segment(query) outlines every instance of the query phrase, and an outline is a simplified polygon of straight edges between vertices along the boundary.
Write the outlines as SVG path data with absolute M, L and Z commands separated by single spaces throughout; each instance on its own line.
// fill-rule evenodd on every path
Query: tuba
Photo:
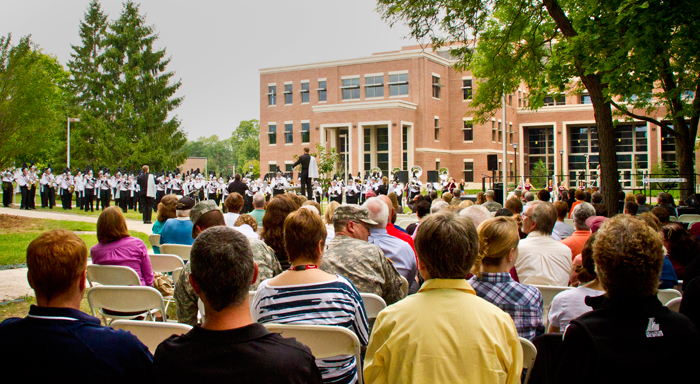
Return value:
M 382 172 L 380 168 L 376 167 L 375 167 L 370 170 L 371 177 L 373 177 L 377 179 L 381 179 L 382 177 Z
M 416 182 L 420 177 L 422 174 L 422 170 L 420 166 L 412 166 L 410 170 L 411 178 L 410 183 L 411 187 L 415 187 Z
M 399 178 L 399 172 L 402 170 L 398 167 L 394 167 L 391 172 L 392 176 L 392 180 L 397 181 Z
M 438 170 L 439 178 L 444 182 L 448 181 L 449 177 L 449 172 L 447 168 L 445 167 L 443 167 Z

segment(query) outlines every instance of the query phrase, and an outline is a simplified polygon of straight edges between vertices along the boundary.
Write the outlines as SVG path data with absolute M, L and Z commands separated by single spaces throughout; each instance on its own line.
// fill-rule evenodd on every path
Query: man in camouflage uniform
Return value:
M 174 296 L 176 301 L 178 322 L 188 324 L 193 326 L 197 324 L 198 302 L 199 297 L 195 293 L 189 281 L 189 276 L 191 272 L 191 266 L 187 262 L 175 286 Z M 280 274 L 282 270 L 274 251 L 263 242 L 256 239 L 248 239 L 254 260 L 258 267 L 258 278 L 251 286 L 250 291 L 256 290 L 260 282 Z M 196 238 L 198 234 L 210 227 L 219 225 L 226 226 L 223 214 L 213 200 L 205 200 L 195 205 L 190 213 L 190 218 L 193 223 L 192 237 Z
M 406 296 L 408 289 L 408 283 L 398 272 L 392 263 L 378 246 L 367 242 L 369 234 L 369 226 L 378 224 L 370 219 L 368 209 L 357 205 L 340 205 L 334 211 L 333 223 L 336 234 L 326 245 L 320 269 L 329 273 L 341 275 L 349 279 L 355 286 L 359 292 L 375 294 L 383 298 L 388 305 L 395 303 Z

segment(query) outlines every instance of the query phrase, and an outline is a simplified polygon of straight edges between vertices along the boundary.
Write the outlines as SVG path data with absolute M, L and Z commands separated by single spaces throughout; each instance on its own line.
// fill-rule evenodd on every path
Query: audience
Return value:
M 198 302 L 199 297 L 190 283 L 189 277 L 191 273 L 191 263 L 188 262 L 183 269 L 175 286 L 174 295 L 176 302 L 178 322 L 188 324 L 193 326 L 197 324 Z M 251 283 L 250 290 L 255 290 L 261 282 L 281 273 L 282 269 L 274 251 L 263 242 L 253 238 L 248 238 L 248 246 L 251 251 L 258 270 L 257 279 Z M 196 238 L 203 231 L 209 228 L 219 226 L 226 226 L 224 216 L 215 204 L 209 204 L 207 200 L 197 204 L 191 211 L 190 218 L 194 222 L 192 236 Z
M 259 235 L 257 233 L 257 221 L 252 215 L 248 214 L 241 214 L 237 220 L 234 225 L 234 229 L 242 233 L 248 238 L 259 239 Z
M 185 335 L 172 336 L 159 345 L 154 356 L 153 376 L 166 382 L 226 382 L 230 381 L 282 383 L 321 383 L 321 374 L 309 349 L 293 339 L 285 339 L 278 334 L 267 331 L 264 326 L 254 322 L 251 316 L 248 295 L 249 286 L 256 281 L 258 269 L 247 239 L 241 233 L 222 225 L 202 231 L 194 242 L 191 253 L 189 280 L 194 291 L 204 304 L 205 312 L 203 325 L 197 325 Z
M 700 261 L 700 245 L 692 235 L 685 228 L 683 224 L 671 222 L 663 225 L 661 229 L 663 236 L 663 245 L 667 252 L 668 257 L 672 264 L 676 275 L 679 280 L 690 280 L 697 276 L 697 271 Z M 688 279 L 686 272 L 686 268 L 690 269 L 693 275 Z
M 125 219 L 121 210 L 118 206 L 113 206 L 102 211 L 97 222 L 96 228 L 98 243 L 90 249 L 90 255 L 93 264 L 102 265 L 107 265 L 124 266 L 132 268 L 138 274 L 141 281 L 141 285 L 148 286 L 152 286 L 154 277 L 148 252 L 147 247 L 141 239 L 130 236 L 127 228 Z
M 639 194 L 635 195 L 635 198 L 638 205 L 638 208 L 637 213 L 640 214 L 648 212 L 650 212 L 652 207 L 650 205 L 646 204 L 647 200 L 647 197 L 643 194 Z
M 528 206 L 533 202 L 535 197 L 534 193 L 528 191 L 524 194 L 523 199 L 525 202 L 525 204 L 523 206 L 523 211 L 526 211 Z
M 563 291 L 555 296 L 553 300 L 548 314 L 549 326 L 548 332 L 553 333 L 563 332 L 571 321 L 583 314 L 593 309 L 585 303 L 586 296 L 599 296 L 604 294 L 605 292 L 601 283 L 597 276 L 592 255 L 595 238 L 595 234 L 592 234 L 586 242 L 581 252 L 581 265 L 575 266 L 574 269 L 575 278 L 571 278 L 581 284 L 577 288 Z
M 700 278 L 694 278 L 685 286 L 679 312 L 689 318 L 695 325 L 700 330 Z
M 2 343 L 0 350 L 0 367 L 3 373 L 3 383 L 17 383 L 30 381 L 75 383 L 90 382 L 135 382 L 151 381 L 152 356 L 146 347 L 134 336 L 128 332 L 101 326 L 99 319 L 88 315 L 81 311 L 81 304 L 87 288 L 86 273 L 88 252 L 84 241 L 71 231 L 56 229 L 40 235 L 30 243 L 26 250 L 27 278 L 36 295 L 36 305 L 31 306 L 26 318 L 10 318 L 0 323 L 0 339 Z
M 585 195 L 584 191 L 580 190 L 576 190 L 575 195 L 574 195 L 576 200 L 571 206 L 569 213 L 569 218 L 573 218 L 572 214 L 575 207 L 579 204 L 586 201 L 583 200 L 585 199 Z
M 426 280 L 418 292 L 384 309 L 379 315 L 375 323 L 365 358 L 364 375 L 366 383 L 409 383 L 413 382 L 432 383 L 464 382 L 475 383 L 519 383 L 522 369 L 522 350 L 514 324 L 510 316 L 492 304 L 476 296 L 474 290 L 464 278 L 473 265 L 479 249 L 476 229 L 469 219 L 450 212 L 441 212 L 427 216 L 417 230 L 416 245 L 421 274 Z
M 459 212 L 460 217 L 461 216 L 470 218 L 472 222 L 477 228 L 483 222 L 491 218 L 490 212 L 482 205 L 473 205 Z
M 416 223 L 413 223 L 407 226 L 406 230 L 408 234 L 412 236 L 413 239 L 415 239 L 415 231 L 421 222 L 430 212 L 431 207 L 429 202 L 424 200 L 419 200 L 414 206 L 417 217 L 420 220 Z
M 485 192 L 481 191 L 478 191 L 476 195 L 476 199 L 475 203 L 476 205 L 480 205 L 486 202 L 485 196 Z
M 543 190 L 538 191 L 537 195 L 537 199 L 541 201 L 545 201 L 549 202 L 551 200 L 551 196 L 550 192 L 546 189 L 541 189 Z
M 607 207 L 606 206 L 602 204 L 603 198 L 603 197 L 602 193 L 598 192 L 594 192 L 592 195 L 592 206 L 594 207 L 596 216 L 602 216 L 607 217 L 608 215 Z
M 450 205 L 455 205 L 459 206 L 461 203 L 461 190 L 455 188 L 452 192 L 453 196 L 452 201 L 451 199 Z
M 557 213 L 557 220 L 554 226 L 551 237 L 556 241 L 560 241 L 565 239 L 569 237 L 574 233 L 575 229 L 571 226 L 565 223 L 564 220 L 569 212 L 568 205 L 565 201 L 558 201 L 553 204 Z
M 559 242 L 570 248 L 572 257 L 575 257 L 579 255 L 584 245 L 590 236 L 591 232 L 590 228 L 586 223 L 589 217 L 595 216 L 595 211 L 591 204 L 586 202 L 582 202 L 573 209 L 572 216 L 574 222 L 575 232 L 569 237 Z
M 663 261 L 663 251 L 661 235 L 637 219 L 628 215 L 619 215 L 606 221 L 597 233 L 593 249 L 593 257 L 599 278 L 606 291 L 606 296 L 585 298 L 585 303 L 595 309 L 571 321 L 565 332 L 563 342 L 557 353 L 555 383 L 589 383 L 593 377 L 599 382 L 620 383 L 659 383 L 664 382 L 685 383 L 694 382 L 696 374 L 692 368 L 700 358 L 700 333 L 688 318 L 663 306 L 656 296 L 658 283 Z M 579 371 L 585 366 L 585 374 L 571 374 Z
M 408 290 L 408 285 L 395 268 L 390 260 L 386 258 L 382 250 L 377 246 L 368 242 L 370 226 L 378 224 L 369 218 L 369 213 L 367 209 L 356 205 L 341 205 L 335 209 L 333 221 L 336 235 L 326 246 L 320 268 L 326 272 L 346 277 L 360 292 L 375 294 L 383 298 L 388 306 L 405 297 Z
M 672 263 L 668 257 L 667 251 L 665 255 L 663 262 L 660 280 L 659 289 L 673 289 L 679 283 Z M 662 233 L 660 222 L 657 217 L 650 212 L 646 212 L 637 216 L 637 218 L 644 222 L 651 228 L 658 233 Z
M 671 194 L 664 192 L 660 192 L 657 196 L 657 200 L 658 206 L 664 209 L 669 213 L 669 217 L 678 217 L 674 199 Z
M 434 214 L 440 211 L 449 206 L 449 205 L 446 201 L 442 200 L 436 200 L 431 204 L 430 213 Z
M 632 216 L 636 216 L 638 212 L 638 207 L 639 207 L 637 203 L 633 201 L 627 201 L 626 203 L 625 201 L 624 212 L 622 213 L 627 214 Z
M 245 203 L 244 199 L 242 195 L 236 192 L 229 194 L 226 198 L 224 202 L 224 206 L 227 212 L 224 215 L 225 222 L 227 227 L 233 228 L 236 222 Z
M 274 250 L 276 256 L 283 270 L 289 268 L 289 263 L 284 245 L 283 231 L 284 229 L 284 221 L 288 215 L 298 209 L 299 206 L 290 194 L 284 193 L 273 197 L 268 204 L 263 219 L 263 230 L 260 236 L 265 243 Z
M 524 284 L 552 285 L 557 286 L 568 286 L 569 276 L 572 266 L 572 258 L 571 249 L 551 238 L 551 234 L 557 217 L 555 207 L 550 202 L 535 201 L 530 204 L 523 215 L 523 231 L 529 235 L 519 243 L 519 256 L 516 261 L 515 266 L 520 282 Z
M 326 232 L 325 226 L 320 217 L 304 209 L 299 209 L 288 216 L 284 223 L 284 242 L 291 267 L 280 275 L 261 283 L 251 304 L 253 320 L 262 323 L 334 325 L 347 328 L 356 334 L 362 345 L 367 345 L 368 331 L 367 317 L 362 299 L 358 291 L 347 278 L 331 274 L 319 269 L 325 244 Z M 324 383 L 353 383 L 357 381 L 359 363 L 354 356 L 340 356 L 326 359 L 317 359 L 316 363 L 322 372 Z
M 495 192 L 492 190 L 487 190 L 483 196 L 487 199 L 486 200 L 481 206 L 485 208 L 490 212 L 496 212 L 497 210 L 502 208 L 502 205 L 494 200 Z
M 341 204 L 336 201 L 331 201 L 326 207 L 324 217 L 324 223 L 326 227 L 327 231 L 327 235 L 326 242 L 327 242 L 334 238 L 335 234 L 333 224 L 333 217 L 335 209 Z
M 166 221 L 172 218 L 176 218 L 176 209 L 178 200 L 178 196 L 173 194 L 168 194 L 163 197 L 158 205 L 157 210 L 157 218 L 156 222 L 152 225 L 152 234 L 161 234 Z M 159 246 L 151 246 L 155 254 L 160 254 Z
M 516 222 L 510 218 L 500 217 L 487 220 L 478 227 L 479 243 L 479 252 L 473 268 L 475 275 L 469 281 L 477 296 L 481 297 L 500 308 L 511 316 L 517 329 L 519 336 L 532 340 L 536 335 L 544 333 L 544 327 L 542 323 L 543 309 L 543 301 L 541 293 L 537 288 L 519 283 L 513 280 L 509 272 L 513 267 L 518 256 L 518 250 L 519 236 Z
M 248 213 L 257 220 L 258 227 L 262 227 L 262 222 L 265 212 L 264 208 L 265 206 L 265 195 L 261 192 L 257 192 L 253 197 L 253 211 Z
M 670 222 L 669 218 L 670 218 L 668 211 L 664 208 L 659 206 L 652 208 L 651 213 L 657 217 L 661 225 L 664 225 Z
M 177 217 L 174 219 L 167 220 L 161 233 L 160 244 L 178 244 L 191 245 L 194 240 L 191 235 L 192 229 L 192 223 L 189 219 L 189 215 L 190 211 L 195 204 L 194 200 L 188 197 L 183 197 L 178 200 L 176 208 Z
M 453 198 L 453 197 L 452 193 L 448 192 L 442 194 L 442 200 L 446 202 L 449 205 L 451 202 Z
M 380 195 L 378 198 L 382 200 L 387 206 L 389 210 L 389 217 L 390 219 L 386 226 L 386 229 L 388 234 L 406 242 L 411 248 L 415 257 L 416 252 L 414 246 L 414 241 L 412 237 L 406 233 L 399 230 L 393 224 L 396 220 L 397 215 L 391 200 L 388 196 L 384 195 Z
M 370 229 L 371 242 L 379 247 L 384 253 L 388 259 L 392 261 L 399 273 L 408 281 L 409 285 L 415 281 L 417 267 L 415 254 L 409 244 L 395 237 L 388 234 L 387 227 L 389 212 L 387 204 L 378 197 L 368 199 L 362 206 L 368 209 L 370 219 L 378 223 Z

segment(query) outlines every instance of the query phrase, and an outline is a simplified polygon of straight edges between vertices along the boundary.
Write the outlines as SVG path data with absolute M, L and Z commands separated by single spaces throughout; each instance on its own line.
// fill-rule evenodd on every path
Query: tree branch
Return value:
M 662 128 L 666 129 L 673 132 L 673 129 L 666 124 L 656 119 L 647 116 L 641 115 L 636 114 L 631 112 L 626 108 L 619 105 L 614 101 L 610 100 L 611 105 L 612 105 L 618 110 L 624 114 L 633 118 L 649 122 L 657 125 Z

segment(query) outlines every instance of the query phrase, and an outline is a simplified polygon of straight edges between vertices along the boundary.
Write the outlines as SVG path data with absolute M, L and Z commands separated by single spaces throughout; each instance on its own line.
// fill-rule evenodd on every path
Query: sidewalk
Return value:
M 0 271 L 0 302 L 19 298 L 26 295 L 34 296 L 34 292 L 29 285 L 27 279 L 27 268 L 18 268 Z M 0 207 L 0 214 L 4 214 L 18 216 L 41 219 L 48 219 L 87 222 L 97 223 L 97 217 L 72 215 L 68 212 L 64 212 L 60 209 L 55 212 L 13 209 Z M 128 229 L 150 234 L 152 225 L 146 224 L 136 220 L 126 219 Z

